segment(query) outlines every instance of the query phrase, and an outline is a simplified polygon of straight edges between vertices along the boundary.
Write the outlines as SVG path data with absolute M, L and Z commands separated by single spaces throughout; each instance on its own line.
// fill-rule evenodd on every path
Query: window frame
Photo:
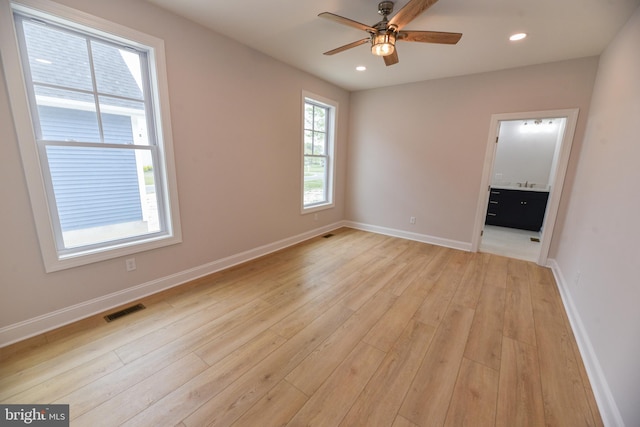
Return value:
M 306 214 L 334 207 L 335 170 L 336 136 L 338 109 L 338 102 L 307 91 L 302 91 L 301 142 L 301 213 Z M 321 107 L 326 108 L 328 115 L 326 122 L 326 153 L 323 155 L 309 155 L 305 153 L 305 133 L 307 130 L 305 127 L 305 112 L 307 103 Z M 308 157 L 320 157 L 326 159 L 326 171 L 325 186 L 326 200 L 317 203 L 309 204 L 305 204 L 304 198 L 305 194 L 304 182 L 305 178 L 305 159 Z
M 172 139 L 164 47 L 164 43 L 161 39 L 74 9 L 46 0 L 0 0 L 0 46 L 2 50 L 9 98 L 38 238 L 46 272 L 51 272 L 132 254 L 182 242 Z M 48 166 L 42 152 L 44 148 L 37 140 L 31 115 L 29 97 L 33 87 L 23 73 L 17 34 L 13 15 L 14 11 L 67 27 L 89 35 L 146 52 L 150 92 L 148 105 L 155 120 L 150 124 L 149 134 L 155 136 L 156 155 L 154 159 L 159 167 L 156 191 L 161 192 L 158 208 L 164 215 L 162 232 L 149 234 L 98 245 L 90 245 L 74 251 L 58 251 L 55 222 L 57 216 L 50 207 L 51 186 L 44 177 L 47 172 Z M 105 144 L 106 148 L 114 144 Z

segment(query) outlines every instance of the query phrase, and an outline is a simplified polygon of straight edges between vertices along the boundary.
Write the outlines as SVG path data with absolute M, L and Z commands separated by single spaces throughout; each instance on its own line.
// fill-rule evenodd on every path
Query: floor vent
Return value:
M 132 306 L 111 314 L 104 316 L 104 319 L 108 322 L 110 322 L 119 318 L 138 311 L 145 309 L 145 306 L 142 304 L 139 304 Z
M 540 239 L 535 237 L 530 237 L 530 240 L 533 242 L 540 242 Z
M 325 235 L 324 234 L 323 238 L 329 238 L 333 236 L 335 234 L 330 233 Z

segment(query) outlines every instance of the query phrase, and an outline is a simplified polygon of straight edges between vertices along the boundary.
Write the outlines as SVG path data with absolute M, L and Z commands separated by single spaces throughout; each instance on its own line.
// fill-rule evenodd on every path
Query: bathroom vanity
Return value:
M 491 186 L 487 214 L 485 224 L 492 225 L 535 231 L 540 231 L 544 218 L 549 192 L 546 190 L 541 190 L 529 188 Z

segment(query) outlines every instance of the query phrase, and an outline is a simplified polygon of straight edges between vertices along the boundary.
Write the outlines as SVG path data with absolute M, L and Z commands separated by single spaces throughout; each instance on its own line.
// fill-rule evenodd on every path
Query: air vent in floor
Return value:
M 121 310 L 111 314 L 104 316 L 104 319 L 108 322 L 110 322 L 117 319 L 132 313 L 145 309 L 145 306 L 142 304 L 138 304 Z

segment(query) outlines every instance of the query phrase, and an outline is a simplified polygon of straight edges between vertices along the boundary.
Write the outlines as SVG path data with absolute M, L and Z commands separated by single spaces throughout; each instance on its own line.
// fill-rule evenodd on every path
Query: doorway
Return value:
M 551 241 L 578 114 L 578 109 L 569 109 L 516 113 L 498 114 L 492 115 L 472 242 L 472 251 L 480 251 L 532 261 L 540 265 L 546 265 Z

